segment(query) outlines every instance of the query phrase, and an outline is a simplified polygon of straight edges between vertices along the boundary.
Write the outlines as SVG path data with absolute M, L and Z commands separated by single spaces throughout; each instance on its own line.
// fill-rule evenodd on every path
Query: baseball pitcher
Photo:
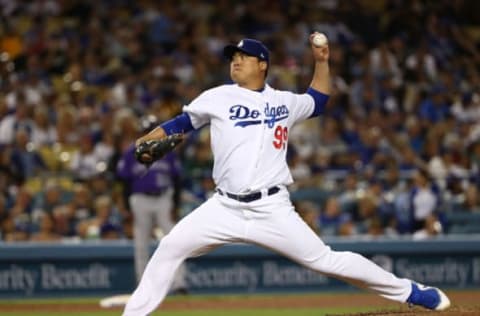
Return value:
M 434 310 L 448 309 L 450 302 L 446 295 L 437 288 L 426 287 L 408 279 L 398 278 L 357 253 L 332 251 L 309 227 L 294 210 L 286 187 L 293 181 L 286 162 L 287 145 L 291 128 L 297 122 L 321 115 L 329 98 L 330 86 L 328 42 L 316 33 L 312 33 L 309 39 L 315 62 L 314 74 L 309 89 L 303 94 L 275 90 L 265 82 L 269 66 L 269 50 L 260 42 L 253 39 L 243 39 L 236 45 L 229 45 L 224 48 L 224 56 L 230 60 L 230 74 L 234 84 L 222 85 L 205 91 L 184 108 L 182 114 L 165 123 L 137 140 L 137 158 L 147 163 L 160 157 L 165 148 L 175 148 L 176 136 L 208 125 L 211 133 L 211 146 L 214 157 L 213 178 L 217 187 L 216 194 L 181 220 L 160 243 L 147 266 L 140 283 L 125 307 L 123 316 L 145 316 L 152 312 L 164 299 L 176 270 L 187 258 L 198 255 L 224 244 L 238 242 L 255 244 L 275 251 L 314 271 L 339 279 L 361 288 L 367 289 L 391 300 L 418 305 Z

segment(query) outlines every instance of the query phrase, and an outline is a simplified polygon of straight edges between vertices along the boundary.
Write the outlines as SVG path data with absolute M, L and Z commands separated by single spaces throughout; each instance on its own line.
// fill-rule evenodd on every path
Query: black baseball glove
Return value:
M 142 142 L 136 146 L 135 153 L 136 160 L 141 163 L 145 165 L 149 166 L 156 161 L 162 158 L 169 152 L 173 150 L 176 146 L 182 142 L 184 135 L 179 133 L 180 134 L 172 134 L 161 139 L 155 140 L 150 140 Z

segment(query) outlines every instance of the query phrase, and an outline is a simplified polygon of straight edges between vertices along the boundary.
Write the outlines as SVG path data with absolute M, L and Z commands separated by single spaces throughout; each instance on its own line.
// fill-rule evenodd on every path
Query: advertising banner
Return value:
M 129 241 L 119 243 L 89 243 L 74 245 L 0 244 L 0 297 L 24 297 L 91 296 L 130 293 L 135 287 L 133 260 L 133 246 Z M 209 254 L 187 260 L 187 283 L 192 294 L 223 293 L 292 292 L 310 291 L 349 290 L 354 288 L 345 283 L 311 271 L 281 256 L 264 249 L 248 245 L 231 245 L 216 250 Z M 418 242 L 406 241 L 354 241 L 336 240 L 328 242 L 336 251 L 354 251 L 366 256 L 383 268 L 394 273 L 398 276 L 413 279 L 419 282 L 439 287 L 463 289 L 480 287 L 480 243 L 473 239 L 464 240 L 434 240 Z

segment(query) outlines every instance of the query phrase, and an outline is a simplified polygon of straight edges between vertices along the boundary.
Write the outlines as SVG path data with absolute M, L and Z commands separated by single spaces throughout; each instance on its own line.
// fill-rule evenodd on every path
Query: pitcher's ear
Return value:
M 260 61 L 260 65 L 261 69 L 266 71 L 268 67 L 268 63 L 265 61 Z

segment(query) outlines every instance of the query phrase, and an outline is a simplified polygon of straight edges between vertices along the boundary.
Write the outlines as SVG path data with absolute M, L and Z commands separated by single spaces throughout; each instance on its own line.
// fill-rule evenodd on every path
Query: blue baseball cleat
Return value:
M 412 281 L 412 291 L 407 301 L 409 304 L 421 306 L 428 309 L 440 311 L 445 310 L 450 306 L 450 300 L 440 289 L 432 287 L 428 287 L 423 285 L 414 283 Z

